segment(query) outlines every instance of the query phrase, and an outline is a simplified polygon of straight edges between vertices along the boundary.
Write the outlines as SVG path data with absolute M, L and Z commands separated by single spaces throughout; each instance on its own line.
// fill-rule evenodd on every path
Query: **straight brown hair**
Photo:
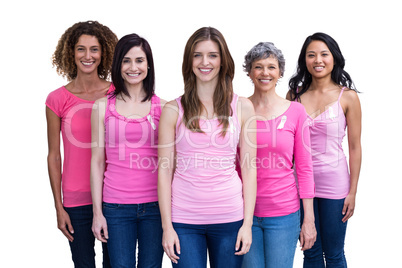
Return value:
M 219 46 L 221 59 L 221 66 L 219 74 L 219 80 L 214 92 L 213 100 L 214 108 L 214 113 L 218 114 L 219 125 L 222 126 L 221 136 L 225 136 L 229 123 L 229 116 L 232 116 L 233 112 L 231 107 L 231 103 L 233 96 L 233 87 L 232 82 L 234 77 L 235 65 L 223 35 L 216 29 L 211 27 L 204 27 L 197 30 L 188 40 L 185 49 L 183 59 L 182 70 L 184 82 L 184 93 L 181 99 L 181 103 L 184 111 L 183 122 L 187 128 L 194 132 L 204 133 L 200 128 L 199 121 L 198 120 L 202 110 L 202 104 L 197 95 L 196 78 L 192 68 L 195 47 L 199 42 L 209 40 L 213 41 Z

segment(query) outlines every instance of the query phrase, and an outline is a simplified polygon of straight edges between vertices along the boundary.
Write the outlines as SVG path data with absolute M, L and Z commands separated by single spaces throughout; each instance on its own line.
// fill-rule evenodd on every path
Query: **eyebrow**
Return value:
M 95 45 L 94 46 L 90 46 L 90 48 L 96 48 L 94 47 L 98 48 L 101 46 Z M 87 46 L 81 45 L 75 45 L 78 47 L 85 47 Z
M 317 53 L 314 51 L 308 51 L 305 53 Z M 321 52 L 331 52 L 328 50 L 321 50 L 323 51 L 318 51 Z
M 219 54 L 219 52 L 207 52 L 207 54 Z M 202 53 L 204 52 L 200 52 L 195 51 L 192 53 L 196 54 L 194 53 Z
M 134 59 L 144 59 L 147 57 L 137 57 Z M 123 59 L 132 59 L 129 57 L 123 57 Z

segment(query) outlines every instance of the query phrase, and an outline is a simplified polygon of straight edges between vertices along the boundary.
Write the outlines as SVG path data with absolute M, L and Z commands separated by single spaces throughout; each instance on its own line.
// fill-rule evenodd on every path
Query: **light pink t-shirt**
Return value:
M 229 129 L 224 137 L 220 136 L 222 128 L 217 118 L 209 120 L 200 119 L 200 128 L 206 133 L 198 133 L 190 131 L 182 122 L 183 110 L 181 103 L 181 98 L 176 99 L 179 107 L 179 115 L 176 127 L 176 143 L 177 161 L 172 186 L 172 221 L 177 223 L 196 224 L 213 224 L 233 222 L 243 219 L 243 210 L 242 183 L 235 169 L 236 149 L 238 145 L 241 128 L 239 124 L 236 111 L 238 96 L 234 95 L 231 105 L 233 114 L 229 119 Z
M 344 89 L 343 88 L 337 101 L 330 106 L 325 111 L 315 118 L 308 117 L 310 129 L 312 158 L 313 162 L 314 177 L 316 186 L 316 197 L 332 199 L 343 199 L 348 195 L 350 188 L 350 178 L 347 161 L 342 146 L 342 142 L 345 135 L 346 123 L 346 119 L 342 108 L 340 104 L 340 99 Z
M 308 126 L 306 121 L 307 115 L 303 106 L 299 103 L 291 102 L 290 106 L 282 115 L 275 118 L 264 120 L 257 120 L 257 185 L 257 195 L 254 215 L 258 217 L 272 217 L 288 215 L 297 211 L 300 207 L 300 203 L 299 198 L 314 198 L 314 184 L 311 155 L 310 152 L 310 135 Z M 295 163 L 299 189 L 293 172 L 293 160 Z
M 62 187 L 63 205 L 66 207 L 74 207 L 92 204 L 90 184 L 91 141 L 91 114 L 94 101 L 89 101 L 81 99 L 70 92 L 63 86 L 49 94 L 46 100 L 46 106 L 50 108 L 61 120 L 61 129 L 64 153 L 64 157 L 62 175 Z M 109 92 L 114 90 L 113 84 L 110 85 Z
M 105 135 L 106 169 L 104 176 L 103 201 L 108 203 L 129 204 L 139 204 L 157 201 L 158 157 L 157 153 L 158 137 L 158 128 L 161 111 L 160 98 L 154 95 L 151 100 L 151 109 L 147 116 L 137 119 L 129 119 L 117 113 L 115 106 L 116 98 L 108 98 L 107 107 L 105 114 Z

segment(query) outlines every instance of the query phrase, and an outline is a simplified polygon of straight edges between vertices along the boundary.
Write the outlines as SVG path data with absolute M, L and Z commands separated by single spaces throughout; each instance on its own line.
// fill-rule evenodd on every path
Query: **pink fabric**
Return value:
M 309 151 L 310 147 L 310 142 L 309 129 L 306 123 L 307 115 L 303 106 L 298 103 L 292 102 L 287 110 L 280 116 L 274 119 L 261 121 L 257 120 L 257 185 L 257 195 L 255 211 L 254 215 L 258 217 L 271 217 L 288 215 L 297 211 L 300 207 L 299 194 L 300 198 L 314 198 L 314 185 L 311 156 Z M 293 171 L 293 160 L 295 161 L 296 171 L 298 179 L 299 193 Z
M 70 92 L 63 86 L 49 94 L 46 100 L 46 106 L 50 108 L 61 120 L 61 130 L 64 149 L 64 157 L 62 175 L 62 185 L 63 205 L 66 207 L 74 207 L 92 204 L 90 184 L 91 139 L 91 114 L 94 101 L 89 101 L 79 98 Z M 114 90 L 113 84 L 110 85 L 109 92 Z
M 242 183 L 235 169 L 236 150 L 239 140 L 241 128 L 239 124 L 236 112 L 238 96 L 234 95 L 231 105 L 234 114 L 229 119 L 230 125 L 229 130 L 224 137 L 220 136 L 221 128 L 217 119 L 205 120 L 200 119 L 200 128 L 206 133 L 198 133 L 192 132 L 182 123 L 183 111 L 181 104 L 181 98 L 176 99 L 179 107 L 179 116 L 176 128 L 176 143 L 177 161 L 172 186 L 172 221 L 177 223 L 196 224 L 212 224 L 233 222 L 243 219 Z
M 158 200 L 157 192 L 158 158 L 157 153 L 159 120 L 161 112 L 160 99 L 155 94 L 151 100 L 151 109 L 149 114 L 143 118 L 135 119 L 129 119 L 117 113 L 115 106 L 116 98 L 109 98 L 105 115 L 105 140 L 106 160 L 107 166 L 104 176 L 103 201 L 108 203 L 131 204 L 136 204 L 154 202 Z
M 340 199 L 344 198 L 348 195 L 350 187 L 350 179 L 346 157 L 342 148 L 342 142 L 345 135 L 346 123 L 346 119 L 342 108 L 339 101 L 344 90 L 343 88 L 336 103 L 328 107 L 328 109 L 314 119 L 309 117 L 312 156 L 313 164 L 314 176 L 316 187 L 316 197 L 332 199 Z

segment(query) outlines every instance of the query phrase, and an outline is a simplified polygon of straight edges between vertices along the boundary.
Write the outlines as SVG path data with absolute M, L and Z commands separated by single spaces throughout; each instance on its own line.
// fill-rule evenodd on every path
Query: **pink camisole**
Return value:
M 196 224 L 212 224 L 233 222 L 243 219 L 243 210 L 242 183 L 235 169 L 236 149 L 238 145 L 241 128 L 236 114 L 238 96 L 234 95 L 231 105 L 233 114 L 229 119 L 229 129 L 224 137 L 220 136 L 222 128 L 217 118 L 206 120 L 200 119 L 200 127 L 205 133 L 198 133 L 190 131 L 182 122 L 183 114 L 183 108 L 181 104 L 181 98 L 176 99 L 179 107 L 179 115 L 176 127 L 176 150 L 177 156 L 176 167 L 172 184 L 172 221 L 177 223 Z
M 106 169 L 104 176 L 103 201 L 108 203 L 129 204 L 136 204 L 154 202 L 158 200 L 157 192 L 158 164 L 157 148 L 158 142 L 158 128 L 161 111 L 160 100 L 155 94 L 151 100 L 151 107 L 150 112 L 147 116 L 137 119 L 129 119 L 117 113 L 115 106 L 116 98 L 108 98 L 107 107 L 105 114 L 105 140 L 106 162 Z
M 316 197 L 332 199 L 340 199 L 344 198 L 348 195 L 350 187 L 350 179 L 347 161 L 342 148 L 342 143 L 347 125 L 345 116 L 342 108 L 340 104 L 340 99 L 344 90 L 343 87 L 337 101 L 331 105 L 321 114 L 314 118 L 309 116 L 309 120 L 311 143 L 311 149 L 313 165 L 314 176 L 316 188 Z

